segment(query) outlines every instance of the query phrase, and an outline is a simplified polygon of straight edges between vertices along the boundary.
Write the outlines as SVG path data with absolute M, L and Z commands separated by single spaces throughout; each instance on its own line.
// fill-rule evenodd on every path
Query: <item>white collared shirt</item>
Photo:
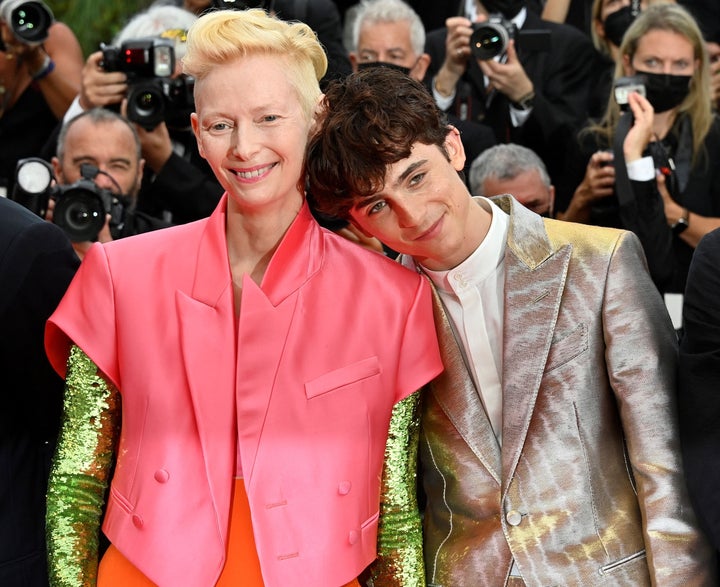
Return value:
M 487 198 L 474 198 L 492 213 L 490 228 L 482 243 L 469 257 L 455 268 L 445 271 L 432 271 L 423 267 L 424 271 L 435 285 L 463 346 L 468 366 L 498 442 L 502 444 L 502 364 L 504 292 L 504 259 L 509 221 L 509 216 Z

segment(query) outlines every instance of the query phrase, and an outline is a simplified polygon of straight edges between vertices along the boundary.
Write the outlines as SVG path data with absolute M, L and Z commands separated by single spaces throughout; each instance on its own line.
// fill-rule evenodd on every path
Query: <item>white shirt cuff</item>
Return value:
M 654 179 L 656 174 L 653 160 L 650 155 L 626 164 L 628 179 L 635 181 L 648 181 Z
M 433 77 L 432 84 L 432 89 L 433 97 L 438 108 L 444 111 L 451 107 L 454 101 L 456 95 L 456 91 L 454 89 L 451 95 L 447 97 L 442 95 L 437 91 L 435 85 L 436 81 Z

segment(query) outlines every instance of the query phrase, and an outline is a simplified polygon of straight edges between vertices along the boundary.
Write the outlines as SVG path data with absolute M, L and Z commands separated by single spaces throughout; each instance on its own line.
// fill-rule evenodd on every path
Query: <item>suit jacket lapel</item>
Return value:
M 443 364 L 446 369 L 432 383 L 430 388 L 438 403 L 469 447 L 496 481 L 500 484 L 500 448 L 472 379 L 448 318 L 432 281 L 434 315 Z
M 235 452 L 233 444 L 235 422 L 234 396 L 227 391 L 234 389 L 235 361 L 236 357 L 232 281 L 229 269 L 224 233 L 225 219 L 225 200 L 208 220 L 199 244 L 192 292 L 177 291 L 175 300 L 180 328 L 180 345 L 192 404 L 212 495 L 222 536 L 227 525 L 231 486 L 229 472 L 235 469 Z
M 530 423 L 553 336 L 571 253 L 571 245 L 555 250 L 547 235 L 543 219 L 520 205 L 512 198 L 505 196 L 493 201 L 511 214 L 505 261 L 505 290 L 503 362 L 503 433 L 502 466 L 505 490 L 517 464 Z

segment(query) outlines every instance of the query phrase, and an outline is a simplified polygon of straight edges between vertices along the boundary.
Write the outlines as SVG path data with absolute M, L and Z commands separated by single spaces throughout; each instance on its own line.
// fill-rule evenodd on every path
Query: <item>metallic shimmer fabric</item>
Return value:
M 424 585 L 424 569 L 422 553 L 422 539 L 421 522 L 418 510 L 415 473 L 418 448 L 420 391 L 410 396 L 394 406 L 386 448 L 378 538 L 378 558 L 372 568 L 372 575 L 375 585 L 385 587 L 419 585 Z
M 120 417 L 120 401 L 119 392 L 100 373 L 92 361 L 77 346 L 73 346 L 68 360 L 62 427 L 50 477 L 47 504 L 47 530 L 50 582 L 53 587 L 76 587 L 82 585 L 95 585 L 97 573 L 98 533 L 105 491 L 111 466 Z

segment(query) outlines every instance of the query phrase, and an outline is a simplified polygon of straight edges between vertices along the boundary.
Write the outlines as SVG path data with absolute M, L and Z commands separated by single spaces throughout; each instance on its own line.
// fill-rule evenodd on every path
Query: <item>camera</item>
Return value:
M 518 30 L 516 25 L 499 13 L 489 14 L 487 22 L 472 23 L 473 31 L 470 40 L 470 49 L 475 58 L 481 60 L 489 60 L 498 56 L 503 57 L 506 53 L 510 40 L 514 40 L 518 46 L 522 45 L 523 49 L 531 51 L 546 51 L 550 49 L 551 35 L 550 30 Z
M 72 242 L 94 241 L 105 224 L 107 213 L 111 217 L 109 223 L 112 238 L 119 238 L 125 225 L 127 213 L 125 198 L 97 186 L 92 179 L 99 173 L 96 167 L 85 164 L 81 166 L 81 179 L 69 185 L 53 185 L 54 178 L 51 166 L 44 160 L 34 157 L 19 160 L 16 167 L 16 180 L 11 199 L 22 205 L 42 218 L 46 215 L 50 199 L 54 200 L 53 222 L 62 228 Z
M 39 45 L 47 39 L 49 27 L 54 23 L 54 17 L 52 11 L 47 5 L 38 0 L 4 0 L 0 6 L 0 19 L 7 23 L 13 34 L 17 39 L 28 45 Z
M 105 71 L 121 71 L 127 74 L 129 88 L 127 98 L 127 118 L 150 131 L 169 117 L 178 119 L 184 117 L 184 127 L 188 124 L 189 113 L 194 110 L 194 102 L 192 92 L 195 82 L 190 78 L 171 79 L 175 68 L 174 40 L 158 38 L 141 38 L 125 41 L 119 48 L 101 44 L 102 56 L 101 65 Z
M 625 111 L 629 110 L 628 97 L 631 92 L 636 92 L 644 97 L 646 96 L 646 92 L 645 77 L 642 75 L 637 75 L 633 76 L 621 77 L 616 80 L 613 88 L 614 98 L 621 110 Z

